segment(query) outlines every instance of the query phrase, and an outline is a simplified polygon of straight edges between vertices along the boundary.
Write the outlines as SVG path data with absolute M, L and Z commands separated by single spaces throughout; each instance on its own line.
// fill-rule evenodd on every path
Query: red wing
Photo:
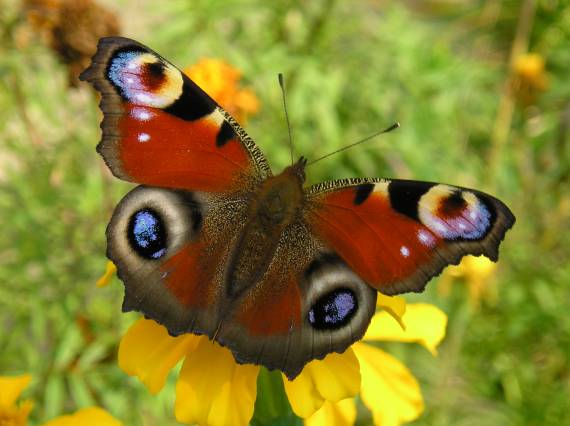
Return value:
M 102 38 L 90 67 L 83 72 L 80 78 L 89 81 L 102 95 L 101 108 L 105 116 L 101 125 L 103 135 L 98 150 L 113 173 L 121 179 L 148 185 L 212 192 L 226 192 L 243 185 L 243 180 L 260 180 L 271 174 L 268 164 L 259 149 L 234 119 L 183 73 L 149 48 L 129 39 L 117 37 Z
M 510 211 L 502 202 L 491 196 L 474 190 L 425 182 L 394 180 L 346 180 L 319 184 L 309 189 L 306 218 L 316 236 L 334 250 L 360 277 L 383 293 L 394 294 L 409 291 L 422 291 L 429 279 L 439 274 L 444 267 L 450 264 L 457 264 L 465 254 L 484 255 L 495 261 L 498 257 L 498 247 L 506 232 L 514 223 L 515 219 Z

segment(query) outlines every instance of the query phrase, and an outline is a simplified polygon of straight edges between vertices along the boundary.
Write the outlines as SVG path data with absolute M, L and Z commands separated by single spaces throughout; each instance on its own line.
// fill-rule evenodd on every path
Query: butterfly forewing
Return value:
M 213 192 L 228 192 L 242 188 L 253 182 L 258 182 L 271 174 L 270 169 L 262 153 L 236 121 L 191 80 L 178 69 L 155 52 L 135 41 L 119 37 L 102 38 L 90 67 L 83 72 L 80 78 L 91 82 L 102 95 L 101 106 L 104 116 L 101 126 L 103 134 L 98 150 L 113 173 L 121 179 L 148 185 Z
M 386 295 L 412 291 L 422 291 L 429 280 L 440 273 L 445 266 L 458 263 L 464 255 L 484 255 L 495 261 L 498 257 L 498 247 L 506 232 L 514 224 L 515 218 L 507 207 L 498 199 L 479 191 L 442 184 L 414 181 L 375 179 L 348 179 L 318 184 L 309 189 L 306 219 L 316 236 L 331 246 L 340 257 L 368 283 Z

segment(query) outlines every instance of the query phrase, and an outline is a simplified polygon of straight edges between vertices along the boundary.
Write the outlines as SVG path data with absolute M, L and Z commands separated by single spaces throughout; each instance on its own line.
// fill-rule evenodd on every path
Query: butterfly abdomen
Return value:
M 301 177 L 288 167 L 282 174 L 266 179 L 251 201 L 246 223 L 234 249 L 227 270 L 226 287 L 228 296 L 237 297 L 260 280 L 268 268 L 273 258 L 284 230 L 298 217 L 298 212 L 302 209 L 304 197 Z

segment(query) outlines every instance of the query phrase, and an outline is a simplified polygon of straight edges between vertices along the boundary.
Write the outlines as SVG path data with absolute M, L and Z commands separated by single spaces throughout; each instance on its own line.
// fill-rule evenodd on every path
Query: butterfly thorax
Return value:
M 273 258 L 284 230 L 298 218 L 304 202 L 304 194 L 303 189 L 305 160 L 301 158 L 299 162 L 287 168 L 279 175 L 270 177 L 264 181 L 258 190 L 253 196 L 248 210 L 247 221 L 232 252 L 231 260 L 228 265 L 226 284 L 229 296 L 238 296 L 259 281 L 267 270 Z

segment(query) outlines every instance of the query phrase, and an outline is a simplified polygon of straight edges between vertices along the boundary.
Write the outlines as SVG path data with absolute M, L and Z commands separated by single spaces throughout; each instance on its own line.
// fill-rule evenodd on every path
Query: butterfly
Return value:
M 380 178 L 358 178 L 329 181 L 308 187 L 304 186 L 307 161 L 304 157 L 275 176 L 259 148 L 234 119 L 180 70 L 148 47 L 127 38 L 111 37 L 101 39 L 90 66 L 80 76 L 101 93 L 102 139 L 96 148 L 113 174 L 120 179 L 139 184 L 117 204 L 107 229 L 107 256 L 117 267 L 117 273 L 126 288 L 122 311 L 137 311 L 165 326 L 172 336 L 186 333 L 203 334 L 230 349 L 237 363 L 251 363 L 282 371 L 290 380 L 297 376 L 307 362 L 344 350 L 363 336 L 374 313 L 378 291 L 387 295 L 422 291 L 428 281 L 450 264 L 457 264 L 464 255 L 485 255 L 496 262 L 499 244 L 516 219 L 502 201 L 476 190 L 436 183 Z

